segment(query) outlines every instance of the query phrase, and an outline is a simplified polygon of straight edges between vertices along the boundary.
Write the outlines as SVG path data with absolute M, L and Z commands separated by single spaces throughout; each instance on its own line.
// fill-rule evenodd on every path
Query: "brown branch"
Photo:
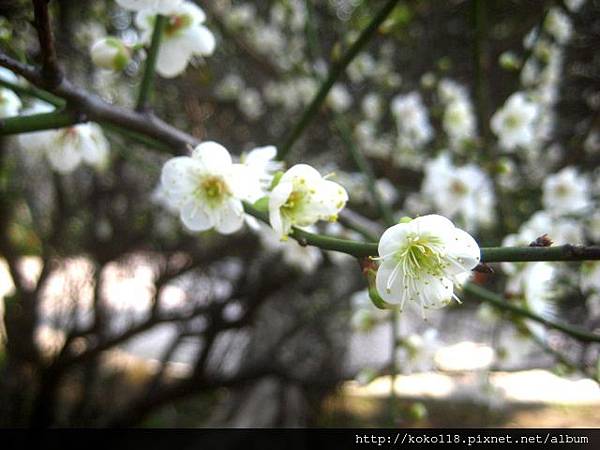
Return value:
M 68 107 L 79 113 L 74 116 L 74 124 L 84 119 L 102 123 L 107 123 L 131 131 L 143 134 L 157 140 L 170 147 L 173 154 L 185 154 L 190 146 L 194 146 L 199 143 L 198 139 L 170 125 L 153 115 L 148 113 L 135 112 L 114 104 L 110 104 L 98 97 L 74 85 L 64 77 L 58 85 L 51 87 L 46 86 L 44 75 L 33 66 L 21 63 L 0 52 L 0 66 L 5 67 L 22 76 L 36 86 L 46 88 L 52 93 L 68 101 Z
M 62 79 L 62 72 L 58 64 L 54 43 L 54 39 L 51 28 L 48 7 L 49 0 L 33 0 L 34 14 L 34 25 L 37 31 L 41 54 L 42 62 L 42 75 L 44 79 L 44 83 L 45 87 L 50 89 L 59 85 Z

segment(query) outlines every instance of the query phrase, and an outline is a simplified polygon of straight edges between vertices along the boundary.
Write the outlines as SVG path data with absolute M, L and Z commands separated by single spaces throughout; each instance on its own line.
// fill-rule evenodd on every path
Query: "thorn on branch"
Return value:
M 553 243 L 552 239 L 547 235 L 549 234 L 543 234 L 537 238 L 529 244 L 529 247 L 550 247 Z
M 483 262 L 480 262 L 477 266 L 472 269 L 473 272 L 484 273 L 489 274 L 494 273 L 494 271 L 492 267 L 487 264 Z

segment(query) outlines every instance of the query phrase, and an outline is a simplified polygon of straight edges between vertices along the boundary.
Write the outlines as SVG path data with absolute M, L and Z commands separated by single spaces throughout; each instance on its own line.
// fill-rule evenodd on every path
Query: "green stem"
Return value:
M 384 6 L 376 15 L 362 32 L 358 38 L 336 64 L 332 68 L 323 82 L 315 96 L 308 106 L 284 143 L 279 149 L 278 154 L 278 159 L 284 159 L 310 123 L 315 117 L 317 112 L 325 100 L 330 90 L 337 80 L 344 72 L 347 67 L 376 32 L 379 27 L 392 11 L 400 0 L 388 0 Z
M 54 129 L 64 128 L 79 123 L 77 119 L 71 112 L 65 111 L 54 111 L 52 112 L 44 113 L 26 116 L 20 116 L 12 117 L 0 120 L 0 136 Z
M 591 333 L 576 327 L 551 321 L 532 312 L 526 309 L 511 303 L 506 302 L 502 297 L 479 286 L 472 283 L 467 283 L 463 288 L 464 292 L 476 297 L 481 301 L 490 304 L 495 307 L 532 320 L 537 322 L 549 328 L 555 329 L 581 341 L 586 342 L 600 342 L 600 335 Z
M 546 261 L 571 261 L 600 260 L 600 246 L 576 246 L 567 244 L 562 246 L 550 247 L 481 247 L 481 262 L 523 262 Z M 295 228 L 290 236 L 295 239 L 302 245 L 311 245 L 326 250 L 338 251 L 357 257 L 378 256 L 378 243 L 367 243 L 338 238 L 309 232 Z M 247 213 L 268 224 L 269 220 L 267 213 L 259 210 L 248 203 L 244 203 L 244 208 Z
M 341 115 L 335 118 L 335 124 L 338 129 L 347 149 L 360 172 L 362 172 L 366 178 L 367 186 L 371 196 L 377 207 L 381 216 L 389 227 L 395 223 L 393 212 L 389 205 L 383 199 L 376 185 L 376 180 L 374 172 L 369 162 L 356 145 L 350 135 L 350 128 L 344 119 Z
M 482 261 L 487 263 L 496 262 L 524 262 L 547 261 L 573 261 L 600 260 L 600 246 L 578 246 L 567 244 L 566 245 L 546 247 L 499 247 L 481 248 Z
M 48 92 L 33 86 L 25 86 L 8 81 L 0 78 L 0 86 L 7 88 L 20 95 L 32 97 L 37 98 L 53 105 L 57 107 L 64 107 L 66 103 L 64 100 Z
M 146 108 L 152 92 L 152 88 L 154 79 L 156 62 L 164 28 L 166 23 L 166 17 L 162 15 L 157 15 L 155 22 L 149 50 L 146 61 L 142 80 L 140 86 L 136 110 L 140 111 Z

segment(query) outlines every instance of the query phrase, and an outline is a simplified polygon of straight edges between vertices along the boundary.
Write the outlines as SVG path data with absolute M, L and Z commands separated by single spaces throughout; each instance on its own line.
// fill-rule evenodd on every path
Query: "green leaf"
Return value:
M 254 208 L 262 212 L 267 212 L 268 210 L 269 197 L 268 196 L 264 196 L 256 201 L 253 205 Z
M 277 171 L 274 175 L 273 179 L 269 188 L 270 192 L 271 191 L 279 184 L 280 180 L 284 173 L 283 171 Z

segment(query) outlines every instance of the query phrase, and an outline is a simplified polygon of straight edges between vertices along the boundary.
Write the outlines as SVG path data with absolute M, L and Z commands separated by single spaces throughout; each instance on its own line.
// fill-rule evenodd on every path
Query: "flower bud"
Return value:
M 127 66 L 130 60 L 130 52 L 123 42 L 117 38 L 113 37 L 106 37 L 95 42 L 90 50 L 92 60 L 95 65 L 102 68 L 115 71 L 121 71 Z

